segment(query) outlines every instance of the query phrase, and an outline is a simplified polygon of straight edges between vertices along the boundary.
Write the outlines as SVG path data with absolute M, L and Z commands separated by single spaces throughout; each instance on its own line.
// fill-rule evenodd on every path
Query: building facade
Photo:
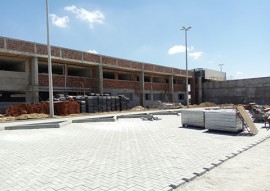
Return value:
M 186 89 L 185 84 L 185 70 L 123 59 L 64 48 L 51 46 L 53 86 L 54 94 L 82 95 L 90 93 L 95 93 L 115 95 L 124 95 L 130 98 L 130 106 L 141 105 L 147 107 L 157 100 L 167 102 L 172 102 L 185 104 L 185 93 Z M 47 45 L 4 37 L 0 37 L 0 101 L 1 105 L 9 105 L 13 103 L 21 102 L 34 103 L 48 99 L 48 66 Z M 189 71 L 189 83 L 191 87 L 193 86 L 193 72 Z M 193 88 L 190 88 L 191 102 L 193 101 Z

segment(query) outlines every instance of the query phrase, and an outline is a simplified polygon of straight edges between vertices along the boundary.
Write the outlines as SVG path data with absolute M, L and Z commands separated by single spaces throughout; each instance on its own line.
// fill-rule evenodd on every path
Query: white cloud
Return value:
M 69 22 L 69 18 L 68 16 L 60 17 L 55 14 L 50 14 L 50 18 L 52 22 L 52 24 L 58 27 L 65 28 L 67 27 Z
M 185 52 L 186 49 L 185 46 L 181 45 L 176 45 L 172 47 L 168 50 L 168 54 L 171 55 L 172 55 Z
M 195 60 L 199 59 L 203 54 L 203 52 L 199 51 L 200 52 L 195 52 L 189 53 L 189 56 Z
M 170 54 L 171 55 L 185 52 L 186 48 L 184 45 L 176 45 L 172 47 L 168 50 L 168 54 Z M 192 46 L 189 48 L 188 46 L 187 49 L 189 51 L 191 51 L 195 48 Z
M 88 50 L 87 52 L 95 54 L 97 54 L 99 53 L 95 50 Z
M 76 6 L 72 5 L 73 6 L 69 6 L 65 7 L 65 10 L 75 14 L 77 18 L 88 23 L 90 28 L 93 28 L 95 23 L 99 24 L 103 24 L 105 19 L 105 18 L 104 14 L 100 11 L 98 10 L 90 11 L 86 10 L 83 8 L 77 8 Z

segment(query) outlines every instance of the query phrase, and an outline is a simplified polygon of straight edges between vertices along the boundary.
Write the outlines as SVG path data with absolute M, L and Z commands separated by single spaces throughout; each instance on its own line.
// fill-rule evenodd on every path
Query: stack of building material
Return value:
M 92 98 L 93 104 L 93 112 L 96 113 L 99 111 L 98 108 L 99 110 L 98 103 L 99 105 L 98 101 L 98 97 L 97 96 L 93 96 L 93 100 Z
M 181 112 L 181 116 L 182 124 L 183 126 L 187 126 L 204 127 L 205 126 L 204 121 L 204 111 L 202 110 L 196 110 L 192 109 L 190 110 L 182 110 Z
M 86 112 L 90 113 L 94 113 L 94 107 L 93 96 L 88 96 L 85 98 L 86 104 Z
M 116 111 L 116 97 L 115 96 L 111 96 L 111 111 Z
M 123 95 L 119 95 L 120 103 L 120 111 L 127 110 L 128 108 L 128 106 L 129 98 L 128 98 Z
M 54 105 L 54 111 L 56 115 L 63 115 L 76 114 L 80 113 L 80 104 L 76 101 L 65 101 L 61 102 L 55 102 Z
M 242 122 L 235 110 L 213 110 L 209 111 L 205 111 L 205 128 L 211 130 L 227 131 L 232 132 L 237 132 L 243 130 Z
M 120 111 L 120 99 L 117 95 L 117 97 L 115 97 L 115 103 L 116 111 Z
M 108 112 L 112 111 L 112 100 L 111 96 L 106 96 L 106 109 Z
M 78 101 L 78 102 L 80 105 L 80 112 L 82 113 L 86 113 L 87 109 L 86 111 L 86 101 L 80 100 L 82 101 Z

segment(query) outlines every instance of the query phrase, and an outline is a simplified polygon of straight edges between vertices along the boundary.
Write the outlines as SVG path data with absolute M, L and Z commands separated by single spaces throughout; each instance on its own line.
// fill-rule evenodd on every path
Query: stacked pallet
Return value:
M 202 110 L 197 110 L 191 109 L 193 110 L 182 110 L 181 112 L 181 116 L 182 124 L 183 126 L 187 126 L 204 127 L 205 126 L 204 121 L 204 111 Z
M 94 103 L 93 98 L 94 100 L 93 96 L 88 96 L 85 98 L 86 104 L 86 112 L 90 113 L 94 113 Z
M 120 98 L 119 97 L 115 97 L 115 103 L 116 111 L 120 111 Z
M 112 111 L 112 98 L 110 96 L 106 96 L 106 111 L 108 112 Z
M 64 115 L 75 114 L 79 114 L 80 112 L 80 104 L 76 101 L 64 101 L 62 102 L 55 102 L 54 105 L 54 111 L 56 115 Z
M 116 111 L 116 97 L 115 96 L 111 96 L 111 111 Z
M 210 111 L 205 111 L 205 128 L 211 130 L 227 131 L 232 132 L 237 132 L 243 130 L 242 122 L 235 110 L 214 110 Z
M 126 97 L 122 95 L 119 96 L 120 104 L 120 111 L 127 110 L 128 108 L 128 106 L 129 98 Z
M 127 110 L 128 108 L 129 99 L 124 96 L 117 96 L 101 95 L 97 94 L 97 95 L 86 96 L 85 98 L 86 106 L 86 112 L 90 113 L 103 112 L 118 111 Z
M 86 105 L 86 101 L 80 100 L 82 101 L 78 101 L 78 102 L 80 105 L 80 112 L 82 113 L 86 113 L 87 110 Z

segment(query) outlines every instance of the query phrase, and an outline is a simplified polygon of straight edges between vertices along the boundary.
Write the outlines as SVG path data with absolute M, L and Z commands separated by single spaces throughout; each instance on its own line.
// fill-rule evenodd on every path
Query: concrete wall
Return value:
M 233 104 L 246 103 L 255 102 L 255 103 L 264 105 L 266 104 L 270 105 L 270 77 L 266 77 L 262 78 L 245 79 L 239 80 L 234 80 L 215 82 L 203 82 L 203 102 L 211 102 L 219 104 L 224 103 L 235 103 Z
M 29 74 L 26 72 L 20 72 L 4 71 L 0 71 L 0 87 L 1 91 L 24 91 L 28 88 L 29 82 Z

